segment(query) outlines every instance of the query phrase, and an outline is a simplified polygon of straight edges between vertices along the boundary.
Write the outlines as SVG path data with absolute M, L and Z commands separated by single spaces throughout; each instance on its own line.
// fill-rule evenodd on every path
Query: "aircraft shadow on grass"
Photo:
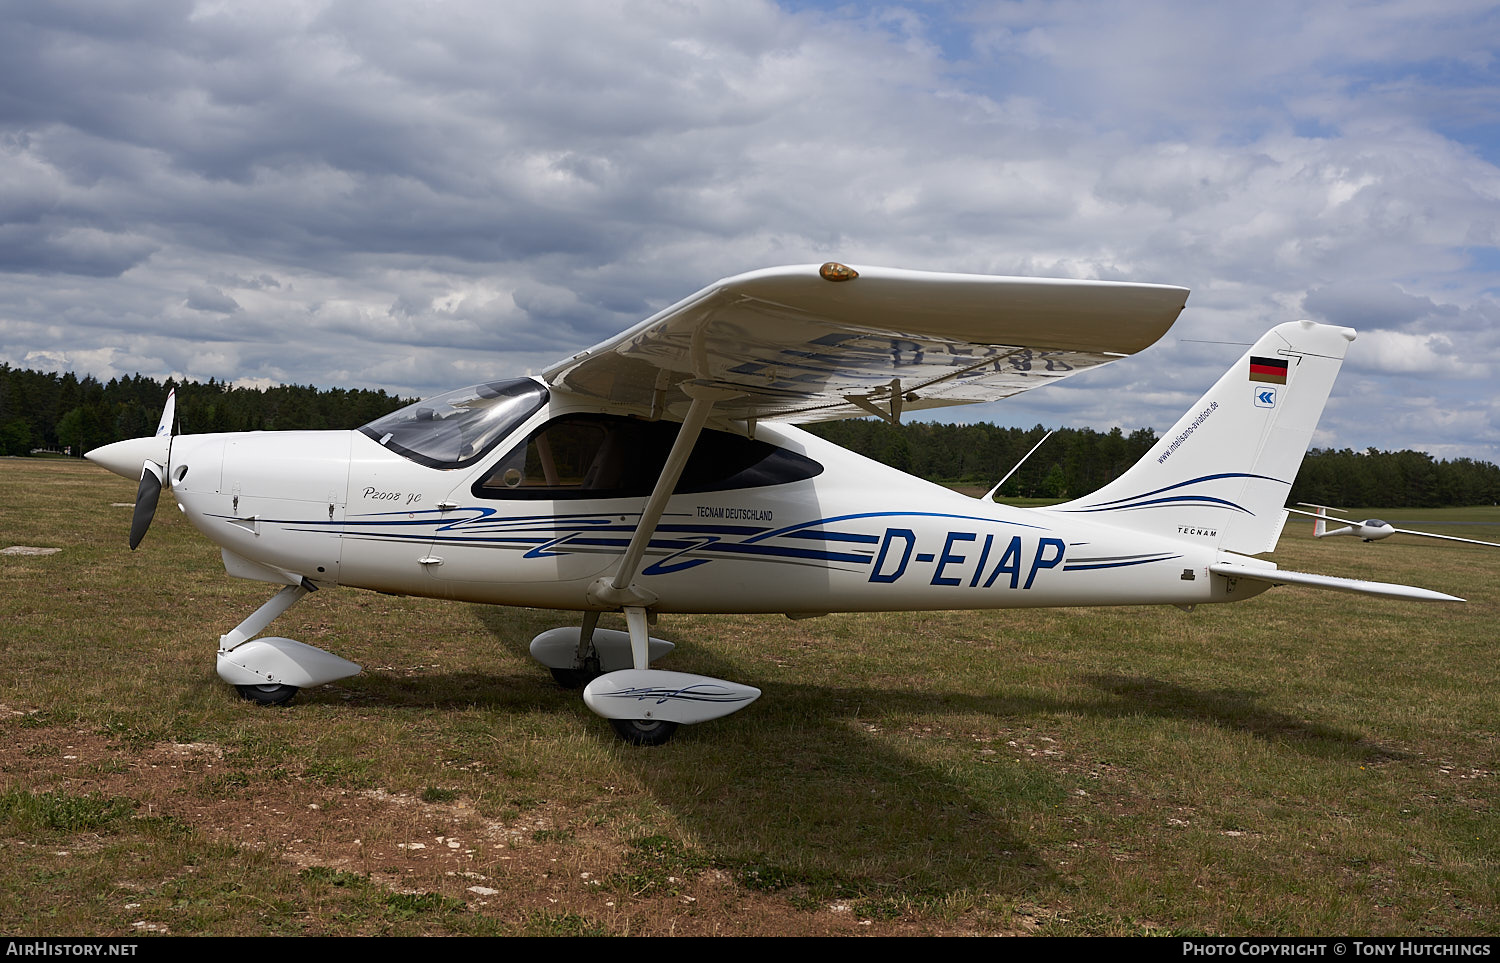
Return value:
M 1146 676 L 1091 674 L 1078 677 L 1103 698 L 1053 698 L 1001 693 L 983 695 L 803 684 L 767 684 L 781 711 L 722 730 L 714 740 L 684 740 L 670 757 L 620 746 L 617 756 L 716 856 L 738 866 L 795 865 L 794 879 L 866 896 L 890 888 L 933 896 L 965 890 L 1018 894 L 1058 884 L 1060 876 L 1030 841 L 1038 832 L 1028 821 L 1064 802 L 1071 786 L 1067 774 L 1041 765 L 1015 765 L 1015 754 L 1004 747 L 986 764 L 951 767 L 892 748 L 873 727 L 889 714 L 924 717 L 941 727 L 947 717 L 981 715 L 1027 727 L 1057 714 L 1111 719 L 1142 715 L 1207 723 L 1317 757 L 1377 761 L 1398 756 L 1346 730 L 1262 707 L 1262 693 L 1251 690 L 1194 688 Z M 358 702 L 400 707 L 557 713 L 559 732 L 572 727 L 582 710 L 569 692 L 531 671 L 437 671 L 407 678 L 377 672 L 345 683 Z M 475 618 L 507 658 L 524 663 L 535 613 L 475 606 Z M 690 645 L 678 652 L 696 671 L 747 673 L 710 647 Z

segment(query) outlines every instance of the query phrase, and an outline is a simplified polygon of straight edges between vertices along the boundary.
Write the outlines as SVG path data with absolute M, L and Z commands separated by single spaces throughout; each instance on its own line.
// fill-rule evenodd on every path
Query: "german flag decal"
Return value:
M 1287 360 L 1250 356 L 1249 379 L 1253 381 L 1283 385 L 1287 382 L 1288 363 Z

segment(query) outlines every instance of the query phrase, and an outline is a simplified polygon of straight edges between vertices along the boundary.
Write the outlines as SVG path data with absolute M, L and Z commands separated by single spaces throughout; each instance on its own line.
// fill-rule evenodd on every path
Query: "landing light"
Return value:
M 818 271 L 823 279 L 834 282 L 852 280 L 859 276 L 855 270 L 843 264 L 829 261 L 823 264 Z

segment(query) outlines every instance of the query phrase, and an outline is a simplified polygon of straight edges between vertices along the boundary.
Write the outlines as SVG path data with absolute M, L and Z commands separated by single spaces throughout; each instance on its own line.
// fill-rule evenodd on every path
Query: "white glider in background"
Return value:
M 544 631 L 531 644 L 532 654 L 630 742 L 664 742 L 679 725 L 727 715 L 761 695 L 752 686 L 652 667 L 673 645 L 647 632 L 656 616 L 674 613 L 781 613 L 797 618 L 833 612 L 1152 604 L 1194 605 L 1246 599 L 1282 583 L 1400 598 L 1458 600 L 1426 589 L 1285 571 L 1253 556 L 1273 549 L 1287 516 L 1283 506 L 1354 331 L 1304 321 L 1281 324 L 1262 336 L 1140 461 L 1098 493 L 1029 511 L 959 494 L 841 449 L 791 424 L 876 414 L 894 422 L 906 411 L 1002 399 L 1140 351 L 1163 336 L 1184 306 L 1187 289 L 1161 285 L 940 274 L 828 263 L 761 270 L 720 281 L 608 341 L 533 376 L 475 386 L 416 403 L 355 430 L 181 435 L 123 441 L 88 453 L 95 462 L 143 483 L 138 542 L 160 486 L 169 487 L 190 522 L 221 547 L 228 574 L 283 585 L 283 589 L 219 642 L 218 673 L 249 699 L 269 704 L 360 670 L 354 663 L 290 639 L 255 636 L 309 590 L 343 585 L 391 593 L 582 612 L 581 624 Z M 623 612 L 628 632 L 596 627 L 603 612 Z
M 1395 534 L 1405 534 L 1456 542 L 1494 547 L 1500 547 L 1500 543 L 1398 528 L 1381 519 L 1373 518 L 1357 521 L 1328 514 L 1332 509 L 1326 506 L 1298 502 L 1302 506 L 1316 510 L 1311 512 L 1297 509 L 1286 509 L 1290 512 L 1314 518 L 1314 537 L 1347 536 L 1357 537 L 1366 542 L 1381 540 Z M 1330 522 L 1343 523 L 1345 527 L 1329 530 L 1326 524 Z

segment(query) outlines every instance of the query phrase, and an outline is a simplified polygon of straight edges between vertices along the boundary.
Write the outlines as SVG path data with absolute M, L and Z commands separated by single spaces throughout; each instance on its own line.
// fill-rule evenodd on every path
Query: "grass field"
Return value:
M 759 685 L 764 697 L 739 715 L 684 730 L 664 748 L 632 749 L 525 655 L 531 636 L 560 622 L 556 613 L 490 608 L 338 590 L 316 593 L 277 622 L 274 630 L 363 663 L 366 672 L 270 711 L 243 702 L 213 674 L 216 641 L 274 590 L 224 576 L 216 548 L 189 529 L 167 498 L 139 552 L 125 549 L 135 484 L 78 461 L 6 459 L 0 545 L 61 548 L 55 555 L 0 555 L 0 930 L 15 934 L 1284 934 L 1486 935 L 1500 932 L 1496 630 L 1500 607 L 1500 550 L 1394 538 L 1378 544 L 1310 538 L 1311 521 L 1290 523 L 1275 558 L 1285 568 L 1423 585 L 1470 599 L 1466 605 L 1409 604 L 1287 587 L 1229 606 L 842 616 L 799 622 L 769 617 L 664 617 L 657 632 L 680 643 L 667 666 Z M 1500 542 L 1500 509 L 1351 511 L 1448 533 Z

